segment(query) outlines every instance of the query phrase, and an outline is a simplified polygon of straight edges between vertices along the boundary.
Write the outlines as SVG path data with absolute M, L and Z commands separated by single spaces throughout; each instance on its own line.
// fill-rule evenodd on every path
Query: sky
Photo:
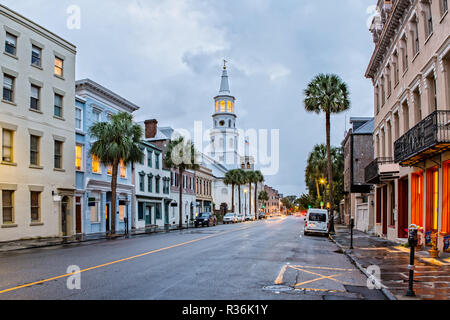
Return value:
M 366 22 L 370 17 L 369 7 L 377 4 L 375 0 L 131 0 L 0 0 L 1 3 L 34 21 L 77 46 L 77 79 L 90 78 L 138 105 L 140 109 L 135 115 L 135 120 L 158 119 L 159 125 L 192 130 L 195 121 L 203 121 L 205 129 L 212 127 L 213 99 L 218 93 L 223 59 L 227 59 L 231 91 L 236 98 L 237 126 L 244 129 L 280 129 L 280 166 L 277 174 L 266 176 L 266 183 L 285 195 L 300 195 L 306 191 L 304 172 L 308 155 L 315 144 L 325 143 L 325 119 L 323 115 L 309 114 L 303 108 L 303 91 L 310 80 L 319 73 L 336 73 L 347 83 L 350 90 L 351 110 L 332 117 L 332 145 L 340 145 L 349 126 L 349 117 L 373 116 L 373 92 L 371 83 L 364 75 L 374 47 Z M 67 21 L 70 15 L 67 11 L 73 4 L 80 8 L 80 29 L 68 28 Z

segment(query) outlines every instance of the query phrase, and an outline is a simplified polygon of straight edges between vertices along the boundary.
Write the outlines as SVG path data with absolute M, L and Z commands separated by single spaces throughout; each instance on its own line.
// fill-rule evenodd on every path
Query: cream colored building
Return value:
M 212 170 L 204 166 L 200 166 L 198 170 L 195 173 L 196 207 L 196 214 L 207 212 L 212 212 L 213 204 L 212 186 L 213 186 L 214 177 L 212 173 Z
M 379 15 L 374 18 L 371 28 L 375 44 L 375 49 L 365 76 L 371 78 L 374 86 L 374 110 L 375 116 L 374 145 L 375 160 L 366 170 L 366 181 L 375 185 L 375 226 L 377 234 L 392 240 L 405 241 L 409 224 L 415 224 L 424 229 L 420 233 L 421 243 L 425 242 L 426 235 L 435 230 L 439 231 L 439 248 L 443 250 L 443 240 L 450 234 L 450 191 L 449 187 L 450 171 L 450 70 L 450 18 L 448 12 L 448 0 L 405 0 L 383 1 L 379 0 L 377 6 Z
M 0 104 L 0 242 L 26 238 L 51 237 L 74 234 L 74 224 L 73 216 L 74 209 L 75 171 L 75 117 L 74 113 L 75 93 L 75 65 L 76 47 L 47 30 L 10 9 L 0 5 L 0 54 L 1 74 L 3 87 Z

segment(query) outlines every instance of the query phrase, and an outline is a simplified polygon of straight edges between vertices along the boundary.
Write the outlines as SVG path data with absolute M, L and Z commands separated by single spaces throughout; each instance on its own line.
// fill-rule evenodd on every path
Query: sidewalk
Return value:
M 120 231 L 113 237 L 107 238 L 106 233 L 100 233 L 85 235 L 77 235 L 69 237 L 50 238 L 28 239 L 6 242 L 0 242 L 0 253 L 28 249 L 49 247 L 53 246 L 74 244 L 95 241 L 100 241 L 108 239 L 112 240 L 115 239 L 123 239 L 128 235 L 124 235 L 124 231 Z M 171 226 L 168 230 L 164 228 L 138 229 L 132 230 L 128 237 L 130 237 L 175 231 L 180 230 L 177 225 L 176 227 Z M 194 228 L 193 226 L 189 226 L 189 228 L 183 228 L 182 230 Z
M 359 267 L 365 269 L 372 265 L 380 266 L 381 272 L 381 281 L 385 288 L 387 295 L 391 294 L 397 299 L 401 300 L 410 299 L 404 295 L 408 287 L 408 282 L 409 270 L 408 270 L 410 250 L 396 243 L 355 230 L 354 229 L 353 243 L 354 249 L 350 251 L 350 232 L 349 227 L 338 225 L 335 228 L 337 233 L 331 237 L 345 253 Z M 428 251 L 425 250 L 416 252 L 414 280 L 414 288 L 416 295 L 416 299 L 433 300 L 450 300 L 450 254 L 446 253 L 442 253 L 439 259 L 430 258 Z

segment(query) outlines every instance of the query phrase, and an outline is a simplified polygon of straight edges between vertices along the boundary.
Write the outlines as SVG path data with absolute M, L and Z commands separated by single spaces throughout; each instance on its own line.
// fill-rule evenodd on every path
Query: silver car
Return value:
M 223 221 L 223 223 L 226 224 L 233 223 L 237 223 L 238 221 L 237 215 L 234 213 L 228 213 L 224 216 Z

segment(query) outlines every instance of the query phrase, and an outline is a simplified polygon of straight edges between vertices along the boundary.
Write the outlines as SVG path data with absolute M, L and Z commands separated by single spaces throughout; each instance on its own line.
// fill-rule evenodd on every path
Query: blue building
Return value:
M 89 129 L 94 123 L 109 121 L 111 116 L 120 112 L 134 113 L 139 107 L 91 80 L 87 79 L 76 82 L 75 124 L 76 130 L 76 210 L 75 215 L 77 222 L 76 234 L 87 234 L 104 233 L 110 231 L 111 221 L 111 177 L 112 171 L 110 166 L 105 166 L 94 156 L 90 156 L 89 151 L 94 142 L 89 135 Z M 120 165 L 117 185 L 116 220 L 116 231 L 120 232 L 126 230 L 126 220 L 131 221 L 133 207 L 134 181 L 131 164 L 124 166 Z M 128 229 L 131 229 L 131 223 L 128 223 Z

